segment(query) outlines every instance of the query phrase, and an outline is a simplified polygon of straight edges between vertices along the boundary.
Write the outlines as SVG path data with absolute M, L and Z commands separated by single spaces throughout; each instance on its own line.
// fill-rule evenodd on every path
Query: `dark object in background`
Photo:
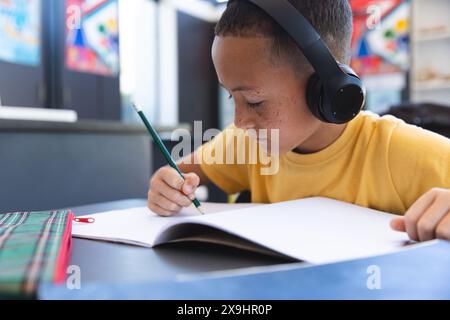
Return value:
M 428 103 L 418 103 L 416 104 L 410 103 L 403 104 L 391 107 L 387 112 L 381 115 L 389 114 L 401 119 L 410 124 L 416 125 L 426 129 L 450 138 L 450 106 Z
M 214 23 L 208 22 L 181 12 L 177 12 L 178 36 L 178 63 L 179 67 L 178 71 L 179 99 L 179 123 L 184 123 L 189 124 L 193 129 L 194 121 L 201 120 L 203 129 L 219 128 L 219 84 L 213 63 L 211 59 L 211 45 L 214 39 Z
M 241 192 L 237 198 L 235 202 L 236 203 L 251 203 L 251 192 L 247 190 L 242 192 Z

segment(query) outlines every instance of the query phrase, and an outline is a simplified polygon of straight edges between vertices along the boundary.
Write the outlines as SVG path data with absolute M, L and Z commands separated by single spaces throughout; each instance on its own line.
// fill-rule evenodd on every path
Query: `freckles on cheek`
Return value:
M 263 110 L 257 110 L 257 113 L 261 120 L 263 126 L 268 129 L 281 129 L 282 125 L 286 122 L 289 117 L 283 110 L 280 106 L 276 105 L 268 107 L 263 113 Z

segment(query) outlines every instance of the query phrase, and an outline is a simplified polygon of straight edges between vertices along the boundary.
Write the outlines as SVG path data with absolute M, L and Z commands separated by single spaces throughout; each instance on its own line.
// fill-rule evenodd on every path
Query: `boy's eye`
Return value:
M 255 103 L 247 102 L 247 106 L 250 108 L 255 108 L 260 107 L 263 103 L 265 101 L 263 101 Z M 232 94 L 229 94 L 228 98 L 229 100 L 233 99 L 233 98 Z
M 256 108 L 261 106 L 263 103 L 263 101 L 255 103 L 253 103 L 247 102 L 248 107 L 252 108 Z

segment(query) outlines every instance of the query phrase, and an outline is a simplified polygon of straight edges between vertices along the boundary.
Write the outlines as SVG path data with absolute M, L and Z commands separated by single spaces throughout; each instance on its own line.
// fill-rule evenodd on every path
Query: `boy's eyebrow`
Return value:
M 245 91 L 253 91 L 257 89 L 256 87 L 246 86 L 239 86 L 237 87 L 236 87 L 230 90 L 230 92 Z M 220 86 L 221 86 L 226 89 L 224 85 L 220 82 L 219 81 Z

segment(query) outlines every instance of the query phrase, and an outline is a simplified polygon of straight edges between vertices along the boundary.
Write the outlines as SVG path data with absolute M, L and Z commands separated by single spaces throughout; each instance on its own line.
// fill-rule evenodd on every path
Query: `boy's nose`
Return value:
M 234 123 L 236 127 L 242 129 L 246 130 L 250 129 L 255 128 L 255 124 L 251 116 L 248 111 L 246 111 L 244 107 L 240 107 L 236 106 L 235 111 Z

